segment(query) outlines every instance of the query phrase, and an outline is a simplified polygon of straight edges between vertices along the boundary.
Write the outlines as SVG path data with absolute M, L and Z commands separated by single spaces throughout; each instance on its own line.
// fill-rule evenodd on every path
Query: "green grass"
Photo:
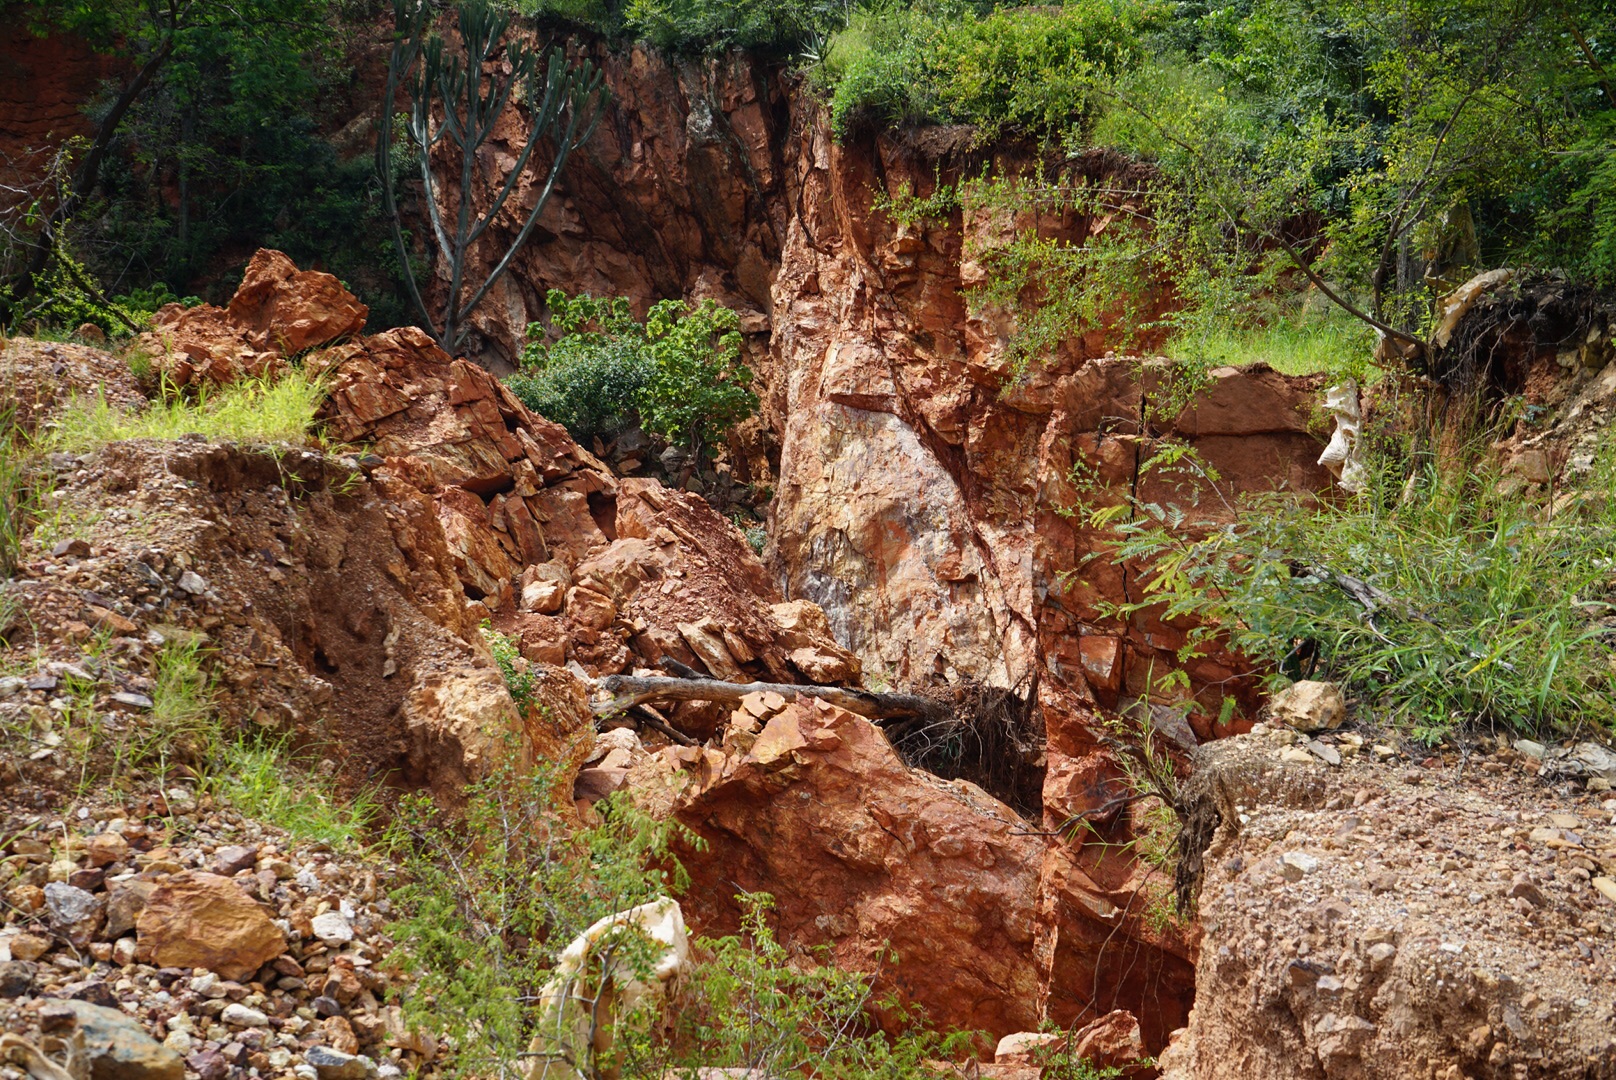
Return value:
M 9 577 L 15 572 L 30 503 L 25 451 L 16 428 L 14 407 L 8 404 L 0 407 L 0 577 Z
M 1320 373 L 1350 375 L 1365 380 L 1374 343 L 1374 332 L 1354 319 L 1333 314 L 1279 316 L 1264 327 L 1244 329 L 1219 328 L 1174 338 L 1166 347 L 1167 355 L 1176 360 L 1194 361 L 1206 367 L 1227 366 L 1243 367 L 1263 362 L 1282 374 L 1297 376 Z
M 346 797 L 339 794 L 333 781 L 315 772 L 291 750 L 288 739 L 242 740 L 225 743 L 211 777 L 213 791 L 245 815 L 281 829 L 301 842 L 323 842 L 337 849 L 358 847 L 364 832 L 380 811 L 374 791 L 362 790 Z
M 304 443 L 327 391 L 321 381 L 295 369 L 280 378 L 247 380 L 203 393 L 193 400 L 171 390 L 143 411 L 129 412 L 111 405 L 102 394 L 73 401 L 63 412 L 54 430 L 42 441 L 46 450 L 87 451 L 110 442 L 144 438 L 170 440 L 197 433 L 215 441 Z

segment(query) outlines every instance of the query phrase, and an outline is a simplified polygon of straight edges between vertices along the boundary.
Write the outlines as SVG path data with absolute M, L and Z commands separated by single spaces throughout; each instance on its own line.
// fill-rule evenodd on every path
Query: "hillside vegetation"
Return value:
M 1056 155 L 1106 145 L 1155 164 L 1161 177 L 1143 214 L 1156 226 L 1155 242 L 1129 253 L 1153 281 L 1172 280 L 1188 311 L 1175 323 L 1208 334 L 1207 314 L 1269 322 L 1277 275 L 1306 273 L 1405 351 L 1416 351 L 1428 330 L 1432 297 L 1476 267 L 1529 264 L 1602 286 L 1616 283 L 1615 14 L 1604 0 L 1367 0 L 1243 0 L 1233 3 L 1084 0 L 1034 7 L 958 2 L 772 3 L 687 0 L 511 0 L 541 35 L 602 34 L 618 49 L 640 40 L 675 54 L 749 49 L 797 72 L 825 101 L 838 139 L 927 122 L 970 125 L 979 146 L 1008 138 L 1036 140 Z M 361 292 L 377 327 L 410 321 L 369 155 L 369 136 L 344 130 L 365 52 L 387 38 L 389 6 L 372 0 L 259 0 L 152 8 L 142 4 L 4 0 L 0 13 L 41 33 L 71 32 L 138 73 L 88 105 L 110 138 L 70 146 L 50 175 L 8 210 L 3 236 L 4 322 L 100 322 L 115 331 L 162 302 L 231 278 L 221 268 L 264 244 L 331 268 Z M 1106 207 L 1133 193 L 1023 189 L 1018 197 Z M 40 213 L 70 202 L 41 258 Z

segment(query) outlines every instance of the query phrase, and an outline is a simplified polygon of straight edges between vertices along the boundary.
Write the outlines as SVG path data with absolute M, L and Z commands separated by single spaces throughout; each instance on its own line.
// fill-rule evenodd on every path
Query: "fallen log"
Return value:
M 604 716 L 623 712 L 646 702 L 711 701 L 735 706 L 745 695 L 775 693 L 789 701 L 801 698 L 816 698 L 872 720 L 919 718 L 943 718 L 948 710 L 938 702 L 917 695 L 894 693 L 878 693 L 835 686 L 790 684 L 762 682 L 734 683 L 711 678 L 611 675 L 598 680 L 596 686 L 611 695 L 610 699 L 593 703 L 592 708 L 596 715 Z

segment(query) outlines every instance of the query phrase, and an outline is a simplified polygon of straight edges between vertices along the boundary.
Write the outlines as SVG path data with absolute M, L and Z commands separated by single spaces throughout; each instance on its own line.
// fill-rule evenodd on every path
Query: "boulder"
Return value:
M 1103 889 L 1073 864 L 1045 870 L 1050 844 L 1012 810 L 968 781 L 945 781 L 905 766 L 881 731 L 865 719 L 820 702 L 772 702 L 757 694 L 728 716 L 722 748 L 672 746 L 631 765 L 627 785 L 650 811 L 672 815 L 705 839 L 708 849 L 681 857 L 693 880 L 685 904 L 708 936 L 738 931 L 741 912 L 733 897 L 742 890 L 774 893 L 776 930 L 787 949 L 827 948 L 829 959 L 845 969 L 877 971 L 877 997 L 895 991 L 938 1025 L 984 1029 L 996 1036 L 1037 1028 L 1048 1006 L 1052 1018 L 1091 1000 L 1096 984 L 1129 1008 L 1153 1007 L 1165 1031 L 1186 1020 L 1190 966 L 1125 914 L 1134 881 Z
M 260 350 L 274 350 L 289 358 L 314 347 L 357 335 L 363 328 L 369 310 L 332 275 L 323 272 L 299 270 L 289 257 L 279 251 L 260 249 L 249 262 L 242 281 L 226 310 L 231 321 L 251 331 Z
M 1089 1062 L 1097 1071 L 1112 1068 L 1124 1068 L 1139 1062 L 1146 1057 L 1139 1022 L 1132 1013 L 1119 1009 L 1111 1012 L 1088 1024 L 1072 1036 L 1072 1055 L 1074 1059 Z
M 241 981 L 285 951 L 285 937 L 266 911 L 252 900 L 232 880 L 196 870 L 172 875 L 153 890 L 137 920 L 138 942 L 158 967 L 205 968 L 229 980 Z
M 1036 1064 L 1048 1048 L 1061 1041 L 1064 1037 L 1056 1033 L 1015 1032 L 1000 1039 L 995 1049 L 994 1060 L 995 1064 Z

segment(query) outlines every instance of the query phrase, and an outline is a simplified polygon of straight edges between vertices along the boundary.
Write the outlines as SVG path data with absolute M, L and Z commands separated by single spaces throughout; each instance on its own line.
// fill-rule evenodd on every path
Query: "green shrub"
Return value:
M 524 715 L 535 702 L 534 696 L 535 680 L 528 668 L 526 659 L 521 656 L 517 643 L 511 637 L 493 629 L 489 620 L 483 620 L 480 626 L 481 635 L 488 645 L 519 713 Z
M 528 408 L 563 425 L 580 440 L 614 435 L 638 421 L 637 404 L 649 377 L 649 359 L 644 351 L 644 328 L 633 319 L 626 300 L 571 297 L 553 290 L 549 298 L 552 325 L 563 334 L 556 343 L 547 344 L 543 323 L 529 325 L 529 342 L 522 355 L 521 370 L 506 381 Z
M 734 425 L 757 411 L 758 399 L 750 388 L 752 373 L 740 360 L 741 340 L 736 312 L 708 300 L 693 308 L 677 301 L 663 301 L 652 307 L 645 327 L 651 371 L 638 400 L 643 427 L 673 443 L 683 443 L 699 456 L 702 449 L 723 439 Z
M 1076 0 L 1061 7 L 1007 9 L 980 16 L 971 11 L 934 15 L 915 9 L 889 8 L 860 15 L 833 38 L 827 60 L 833 130 L 844 139 L 862 122 L 900 123 L 917 120 L 974 125 L 979 142 L 987 143 L 1012 130 L 1069 143 L 1078 141 L 1095 108 L 1094 91 L 1117 74 L 1136 65 L 1143 56 L 1142 34 L 1159 20 L 1151 5 L 1100 0 Z
M 416 977 L 415 991 L 404 1000 L 410 1023 L 449 1040 L 452 1055 L 446 1070 L 450 1077 L 518 1077 L 539 1016 L 539 994 L 560 951 L 598 919 L 682 890 L 687 879 L 673 852 L 673 841 L 689 835 L 678 825 L 653 821 L 630 804 L 606 806 L 604 823 L 581 831 L 569 826 L 571 790 L 557 790 L 558 774 L 547 764 L 524 776 L 505 763 L 487 779 L 467 788 L 465 813 L 458 817 L 441 809 L 424 793 L 404 798 L 389 839 L 411 882 L 394 896 L 407 915 L 391 932 L 400 945 L 393 956 Z
M 544 23 L 551 23 L 590 30 L 610 38 L 618 36 L 624 29 L 624 6 L 621 0 L 518 0 L 516 7 L 523 15 Z
M 750 388 L 751 372 L 741 361 L 737 314 L 709 300 L 694 307 L 670 299 L 654 304 L 644 324 L 633 319 L 626 300 L 571 297 L 554 290 L 548 296 L 552 327 L 562 335 L 554 344 L 545 344 L 546 327 L 532 323 L 520 372 L 506 380 L 518 397 L 533 410 L 564 425 L 579 439 L 612 435 L 637 423 L 653 434 L 697 452 L 723 439 L 734 425 L 754 412 L 759 402 Z
M 843 5 L 822 0 L 631 0 L 626 11 L 626 24 L 656 47 L 673 52 L 718 52 L 732 47 L 771 53 L 791 53 L 803 48 L 841 13 Z
M 1153 501 L 1127 495 L 1085 513 L 1089 523 L 1112 532 L 1111 558 L 1144 562 L 1141 600 L 1111 610 L 1117 617 L 1162 604 L 1162 618 L 1197 620 L 1181 659 L 1196 653 L 1213 636 L 1223 636 L 1275 683 L 1303 675 L 1291 659 L 1299 641 L 1317 644 L 1319 678 L 1335 680 L 1373 716 L 1430 741 L 1464 725 L 1499 725 L 1525 732 L 1566 730 L 1586 721 L 1616 728 L 1616 684 L 1601 618 L 1616 609 L 1608 556 L 1616 547 L 1616 501 L 1607 496 L 1616 473 L 1609 457 L 1578 507 L 1551 514 L 1546 499 L 1485 468 L 1409 466 L 1404 455 L 1381 452 L 1367 462 L 1372 484 L 1357 497 L 1321 500 L 1280 493 L 1239 500 L 1222 494 L 1235 520 L 1200 520 L 1191 486 L 1204 506 L 1218 478 L 1182 446 L 1167 446 L 1146 465 L 1158 489 L 1186 481 L 1182 499 Z

